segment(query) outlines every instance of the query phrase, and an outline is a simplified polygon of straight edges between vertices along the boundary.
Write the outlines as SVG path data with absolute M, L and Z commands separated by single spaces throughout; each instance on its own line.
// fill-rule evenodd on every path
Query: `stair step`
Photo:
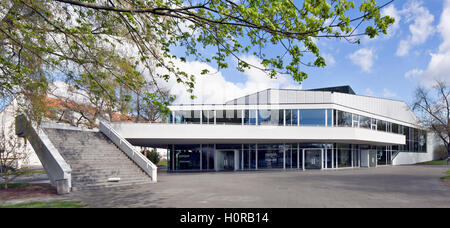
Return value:
M 100 132 L 85 132 L 72 130 L 52 129 L 44 129 L 52 142 L 66 161 L 72 167 L 72 182 L 73 190 L 92 189 L 140 184 L 151 183 L 151 178 L 111 141 Z M 107 178 L 120 177 L 120 181 L 116 182 L 109 182 Z

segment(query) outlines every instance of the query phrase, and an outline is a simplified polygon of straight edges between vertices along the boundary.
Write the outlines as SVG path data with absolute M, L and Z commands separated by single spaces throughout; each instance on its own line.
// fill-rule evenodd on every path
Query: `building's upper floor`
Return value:
M 218 110 L 260 110 L 265 109 L 269 110 L 292 109 L 332 109 L 339 110 L 367 117 L 412 127 L 420 128 L 418 120 L 407 104 L 402 101 L 367 96 L 355 95 L 350 86 L 344 86 L 340 87 L 333 87 L 308 90 L 280 89 L 268 89 L 245 96 L 234 99 L 223 104 L 211 104 L 173 105 L 168 107 L 173 111 Z
M 229 101 L 224 104 L 182 105 L 174 105 L 169 107 L 172 112 L 169 118 L 169 123 L 180 124 L 236 125 L 303 126 L 364 128 L 366 129 L 404 135 L 406 139 L 407 150 L 420 150 L 421 145 L 425 145 L 426 133 L 420 126 L 416 117 L 405 102 L 395 100 L 356 95 L 349 86 L 308 90 L 268 89 Z

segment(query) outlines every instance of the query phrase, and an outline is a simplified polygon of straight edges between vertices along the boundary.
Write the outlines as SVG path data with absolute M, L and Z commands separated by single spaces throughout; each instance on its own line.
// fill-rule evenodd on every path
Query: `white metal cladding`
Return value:
M 386 121 L 395 120 L 417 126 L 418 120 L 405 102 L 401 101 L 365 96 L 342 93 L 335 92 L 319 91 L 289 90 L 290 89 L 270 89 L 249 95 L 249 105 L 258 105 L 257 101 L 259 100 L 259 105 L 265 105 L 268 100 L 268 104 L 284 106 L 281 105 L 296 104 L 333 104 L 337 105 L 336 109 L 350 112 L 361 115 L 365 115 L 372 118 L 374 114 L 380 119 L 384 119 L 378 117 L 384 117 Z M 237 104 L 245 104 L 245 96 L 237 99 L 238 100 Z M 228 104 L 234 104 L 234 100 L 226 103 Z M 172 106 L 173 110 L 180 110 L 175 107 L 177 106 Z
M 281 126 L 253 126 L 231 125 L 208 125 L 186 124 L 156 124 L 122 123 L 111 123 L 112 127 L 123 137 L 133 141 L 133 145 L 146 144 L 165 144 L 200 143 L 258 143 L 283 142 L 287 143 L 292 142 L 315 142 L 322 143 L 331 142 L 361 144 L 384 145 L 390 145 L 405 144 L 405 136 L 397 134 L 360 128 L 342 127 L 311 127 Z

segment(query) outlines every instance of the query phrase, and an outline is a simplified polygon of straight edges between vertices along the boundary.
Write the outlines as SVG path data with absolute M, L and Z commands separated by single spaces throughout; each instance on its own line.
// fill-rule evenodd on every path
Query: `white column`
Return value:
M 305 149 L 302 149 L 302 170 L 305 170 Z
M 299 162 L 300 154 L 299 143 L 297 143 L 297 167 L 295 168 L 299 169 L 300 167 Z
M 323 168 L 323 161 L 324 155 L 323 157 L 324 149 L 321 149 L 321 171 Z

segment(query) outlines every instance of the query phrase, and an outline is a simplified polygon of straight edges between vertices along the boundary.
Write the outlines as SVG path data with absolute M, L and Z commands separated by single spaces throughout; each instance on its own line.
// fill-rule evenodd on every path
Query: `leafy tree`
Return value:
M 450 157 L 450 86 L 442 81 L 436 81 L 435 87 L 434 85 L 432 89 L 427 89 L 419 86 L 416 90 L 414 101 L 413 110 L 417 112 L 419 116 L 421 123 L 431 131 L 435 135 L 441 140 L 445 147 L 447 152 L 447 156 Z
M 167 113 L 167 100 L 159 99 L 163 93 L 159 87 L 162 81 L 174 77 L 178 83 L 184 84 L 188 92 L 193 92 L 196 75 L 190 75 L 178 67 L 177 62 L 192 59 L 217 65 L 219 69 L 228 67 L 229 58 L 237 59 L 237 70 L 244 71 L 252 67 L 258 68 L 273 79 L 279 74 L 288 74 L 300 84 L 307 76 L 306 67 L 325 67 L 326 63 L 316 44 L 316 40 L 323 38 L 345 39 L 351 43 L 359 43 L 359 37 L 364 36 L 374 37 L 382 33 L 386 34 L 387 28 L 395 21 L 392 17 L 380 15 L 380 9 L 393 1 L 380 5 L 374 0 L 364 0 L 358 6 L 351 0 L 305 0 L 301 1 L 287 0 L 202 0 L 196 1 L 184 0 L 2 0 L 0 6 L 0 93 L 5 94 L 24 93 L 24 88 L 37 85 L 45 90 L 49 82 L 62 79 L 79 89 L 85 90 L 108 103 L 116 110 L 120 109 L 120 96 L 115 85 L 119 84 L 134 93 L 150 82 L 153 89 L 145 92 L 145 97 L 163 112 Z M 252 54 L 259 58 L 263 67 L 252 65 L 241 58 L 242 54 Z M 174 49 L 181 46 L 185 52 L 174 56 Z M 270 47 L 274 47 L 284 52 L 275 54 Z M 205 50 L 215 50 L 214 54 L 206 55 Z M 201 74 L 209 74 L 205 68 Z
M 153 164 L 157 165 L 159 162 L 161 158 L 161 157 L 157 152 L 157 151 L 153 149 L 154 150 L 146 150 L 146 156 Z

